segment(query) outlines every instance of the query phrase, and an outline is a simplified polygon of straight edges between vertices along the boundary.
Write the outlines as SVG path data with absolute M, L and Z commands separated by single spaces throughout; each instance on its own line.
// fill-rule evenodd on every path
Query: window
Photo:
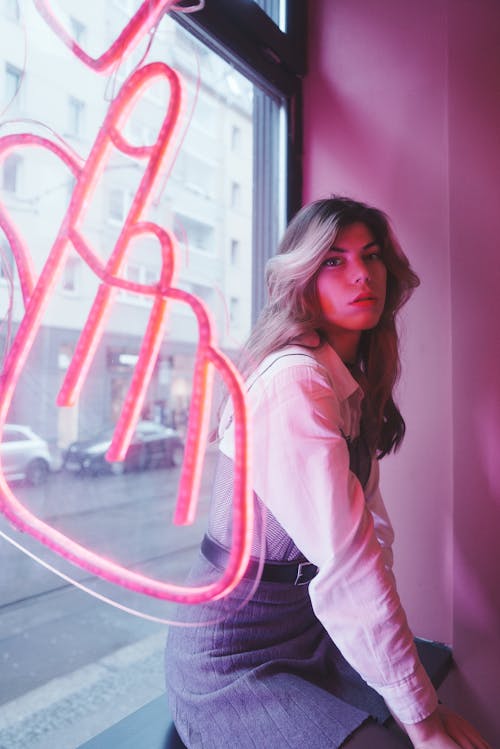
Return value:
M 16 22 L 20 20 L 20 13 L 19 0 L 4 0 L 5 15 L 9 19 Z
M 145 268 L 142 265 L 129 262 L 126 266 L 124 275 L 126 280 L 135 283 L 144 283 Z M 136 305 L 144 305 L 146 301 L 142 295 L 135 292 L 122 290 L 120 294 L 121 299 L 129 304 Z M 133 355 L 137 358 L 137 355 Z
M 155 269 L 149 268 L 145 268 L 144 277 L 144 282 L 148 285 L 152 285 L 158 283 L 159 279 L 159 273 L 157 268 Z
M 231 297 L 230 302 L 230 324 L 237 326 L 240 324 L 240 299 L 233 297 Z
M 191 286 L 191 290 L 196 296 L 209 305 L 210 305 L 213 300 L 214 293 L 213 289 L 205 285 L 194 283 Z
M 242 143 L 242 135 L 241 128 L 234 124 L 231 129 L 231 151 L 238 153 L 240 151 Z
M 193 124 L 202 128 L 207 135 L 213 135 L 217 134 L 217 110 L 215 102 L 209 101 L 208 98 L 200 97 L 196 104 L 196 115 Z
M 26 435 L 16 430 L 12 429 L 7 429 L 4 438 L 3 442 L 17 442 L 26 440 Z
M 83 132 L 83 122 L 85 107 L 85 102 L 70 96 L 68 100 L 68 133 L 79 138 Z
M 215 252 L 215 234 L 214 227 L 187 215 L 175 214 L 174 221 L 174 232 L 178 240 L 182 243 L 186 244 L 192 249 L 200 250 L 204 252 Z
M 120 189 L 111 189 L 108 196 L 108 216 L 111 220 L 116 221 L 121 223 L 124 219 L 126 214 L 126 197 L 124 191 Z
M 213 165 L 193 154 L 187 153 L 184 156 L 183 170 L 184 172 L 184 185 L 187 190 L 206 198 L 213 198 L 215 193 L 215 176 L 216 172 Z
M 86 34 L 86 29 L 85 25 L 75 18 L 70 16 L 70 25 L 73 37 L 78 44 L 81 45 L 85 42 Z
M 235 209 L 239 209 L 241 206 L 241 185 L 236 182 L 231 182 L 231 198 L 230 200 L 231 208 Z
M 210 314 L 214 345 L 234 361 L 265 296 L 263 266 L 276 247 L 285 218 L 300 203 L 300 83 L 304 70 L 299 59 L 300 39 L 281 32 L 271 16 L 251 0 L 211 0 L 196 14 L 164 13 L 157 33 L 142 41 L 117 72 L 109 76 L 92 73 L 53 37 L 26 58 L 26 78 L 37 83 L 23 90 L 23 116 L 40 121 L 70 144 L 85 161 L 122 78 L 145 56 L 143 64 L 162 60 L 178 70 L 184 81 L 185 106 L 179 132 L 141 220 L 150 221 L 174 235 L 175 286 L 203 301 Z M 58 407 L 57 396 L 75 358 L 84 325 L 99 320 L 102 280 L 85 258 L 69 247 L 65 266 L 60 271 L 57 290 L 50 299 L 7 415 L 8 423 L 31 428 L 51 453 L 51 469 L 43 485 L 11 482 L 12 491 L 46 522 L 109 559 L 166 581 L 181 582 L 199 547 L 212 480 L 215 451 L 206 450 L 197 521 L 184 529 L 171 523 L 180 478 L 199 344 L 200 322 L 188 300 L 167 299 L 158 357 L 140 358 L 146 334 L 153 335 L 161 305 L 146 295 L 114 289 L 81 391 L 74 406 Z M 164 691 L 162 655 L 165 627 L 149 617 L 176 618 L 175 607 L 115 586 L 57 556 L 27 533 L 19 534 L 0 517 L 6 532 L 33 554 L 96 592 L 145 614 L 144 620 L 89 596 L 1 539 L 0 612 L 2 643 L 0 746 L 42 744 L 79 746 L 110 724 Z M 0 169 L 0 195 L 25 240 L 37 276 L 42 271 L 64 217 L 73 182 L 68 168 L 46 149 L 34 148 L 12 152 Z M 113 147 L 109 166 L 98 175 L 96 193 L 90 191 L 77 230 L 102 268 L 107 265 L 148 161 Z M 116 38 L 140 1 L 115 2 L 67 3 L 66 28 L 94 56 Z M 131 379 L 140 360 L 150 378 L 139 420 L 160 425 L 162 430 L 138 429 L 123 462 L 108 463 L 109 435 L 127 402 Z M 169 251 L 151 231 L 132 237 L 116 276 L 146 284 L 157 284 L 168 266 Z M 123 131 L 133 145 L 154 144 L 166 111 L 167 93 L 140 99 Z M 10 324 L 0 325 L 0 351 L 5 350 L 20 327 L 24 312 L 18 289 Z M 24 49 L 23 33 L 35 37 L 31 14 L 25 13 L 26 26 L 9 24 L 12 49 Z M 215 371 L 211 430 L 219 400 L 220 374 Z M 23 121 L 15 130 L 42 133 L 42 129 Z M 0 47 L 0 74 L 12 64 Z M 281 0 L 290 9 L 304 7 L 303 0 Z M 305 27 L 294 23 L 294 12 L 287 13 L 287 29 Z M 10 78 L 11 91 L 17 90 L 17 73 Z M 178 449 L 168 453 L 172 437 Z
M 7 63 L 5 67 L 5 102 L 9 107 L 9 111 L 16 111 L 20 109 L 21 105 L 20 97 L 21 93 L 21 86 L 23 75 L 21 70 L 11 64 Z
M 78 258 L 69 257 L 66 263 L 63 272 L 62 288 L 65 292 L 74 293 L 78 290 L 78 283 L 79 269 L 81 262 Z
M 9 243 L 5 237 L 1 235 L 0 240 L 0 280 L 11 282 L 13 273 L 14 259 Z M 4 304 L 2 304 L 2 312 L 3 310 Z M 5 320 L 5 315 L 1 318 Z M 2 300 L 5 302 L 9 300 Z
M 66 344 L 62 343 L 59 347 L 57 364 L 59 369 L 65 371 L 67 370 L 70 364 L 73 353 L 73 347 Z
M 63 190 L 65 194 L 65 201 L 68 205 L 71 200 L 76 183 L 76 179 L 71 176 L 66 179 L 63 186 Z
M 235 239 L 231 239 L 230 250 L 230 261 L 232 266 L 235 267 L 239 265 L 240 257 L 240 242 Z
M 11 154 L 5 159 L 3 167 L 3 181 L 2 186 L 5 191 L 11 193 L 16 193 L 19 191 L 20 183 L 20 175 L 22 164 L 22 158 L 17 154 Z

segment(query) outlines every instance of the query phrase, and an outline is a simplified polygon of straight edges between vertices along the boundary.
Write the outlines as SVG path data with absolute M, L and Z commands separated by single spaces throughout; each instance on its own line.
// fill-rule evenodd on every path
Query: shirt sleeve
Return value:
M 378 488 L 378 468 L 367 488 L 367 502 L 359 481 L 349 469 L 349 453 L 340 429 L 344 426 L 342 408 L 326 375 L 312 365 L 301 365 L 282 370 L 261 386 L 259 396 L 253 404 L 253 445 L 254 489 L 306 557 L 319 567 L 319 573 L 309 586 L 314 611 L 344 656 L 366 681 L 382 696 L 393 713 L 404 723 L 415 723 L 431 714 L 437 706 L 436 693 L 418 657 L 411 632 L 395 586 L 391 557 L 392 531 Z
M 385 506 L 379 487 L 379 461 L 373 457 L 369 479 L 365 489 L 365 503 L 373 518 L 375 534 L 381 548 L 385 565 L 388 570 L 392 570 L 393 566 L 393 552 L 392 548 L 394 541 L 394 531 Z

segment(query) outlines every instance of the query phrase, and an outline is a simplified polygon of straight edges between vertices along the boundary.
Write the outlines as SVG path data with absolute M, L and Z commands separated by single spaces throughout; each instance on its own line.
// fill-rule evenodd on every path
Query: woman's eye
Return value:
M 370 260 L 381 260 L 381 253 L 379 252 L 372 252 L 366 257 Z
M 329 257 L 324 261 L 322 265 L 325 267 L 338 267 L 342 262 L 342 258 L 336 256 L 332 256 L 330 257 Z

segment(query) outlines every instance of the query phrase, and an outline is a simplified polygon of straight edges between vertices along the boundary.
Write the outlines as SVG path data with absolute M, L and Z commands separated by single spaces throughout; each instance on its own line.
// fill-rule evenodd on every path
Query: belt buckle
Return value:
M 294 586 L 298 586 L 308 584 L 312 578 L 302 579 L 305 574 L 305 568 L 310 567 L 316 567 L 310 562 L 302 562 L 298 564 L 298 569 L 295 581 L 294 582 Z

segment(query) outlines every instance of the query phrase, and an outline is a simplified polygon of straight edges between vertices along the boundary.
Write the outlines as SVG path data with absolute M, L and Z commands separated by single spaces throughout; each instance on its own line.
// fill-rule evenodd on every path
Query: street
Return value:
M 122 648 L 165 631 L 165 625 L 139 618 L 92 597 L 41 566 L 0 537 L 0 638 L 1 642 L 0 705 L 13 700 L 57 677 L 62 677 L 97 661 Z M 172 524 L 180 468 L 165 468 L 121 475 L 107 475 L 93 478 L 61 472 L 50 476 L 42 487 L 15 486 L 16 495 L 37 515 L 80 542 L 118 562 L 160 579 L 181 582 L 189 566 L 204 531 L 214 460 L 213 454 L 208 453 L 200 492 L 200 509 L 196 523 L 188 528 L 178 528 Z M 2 518 L 0 530 L 81 583 L 128 606 L 154 616 L 168 619 L 175 615 L 173 604 L 153 600 L 102 581 L 61 559 L 29 537 L 16 531 Z

